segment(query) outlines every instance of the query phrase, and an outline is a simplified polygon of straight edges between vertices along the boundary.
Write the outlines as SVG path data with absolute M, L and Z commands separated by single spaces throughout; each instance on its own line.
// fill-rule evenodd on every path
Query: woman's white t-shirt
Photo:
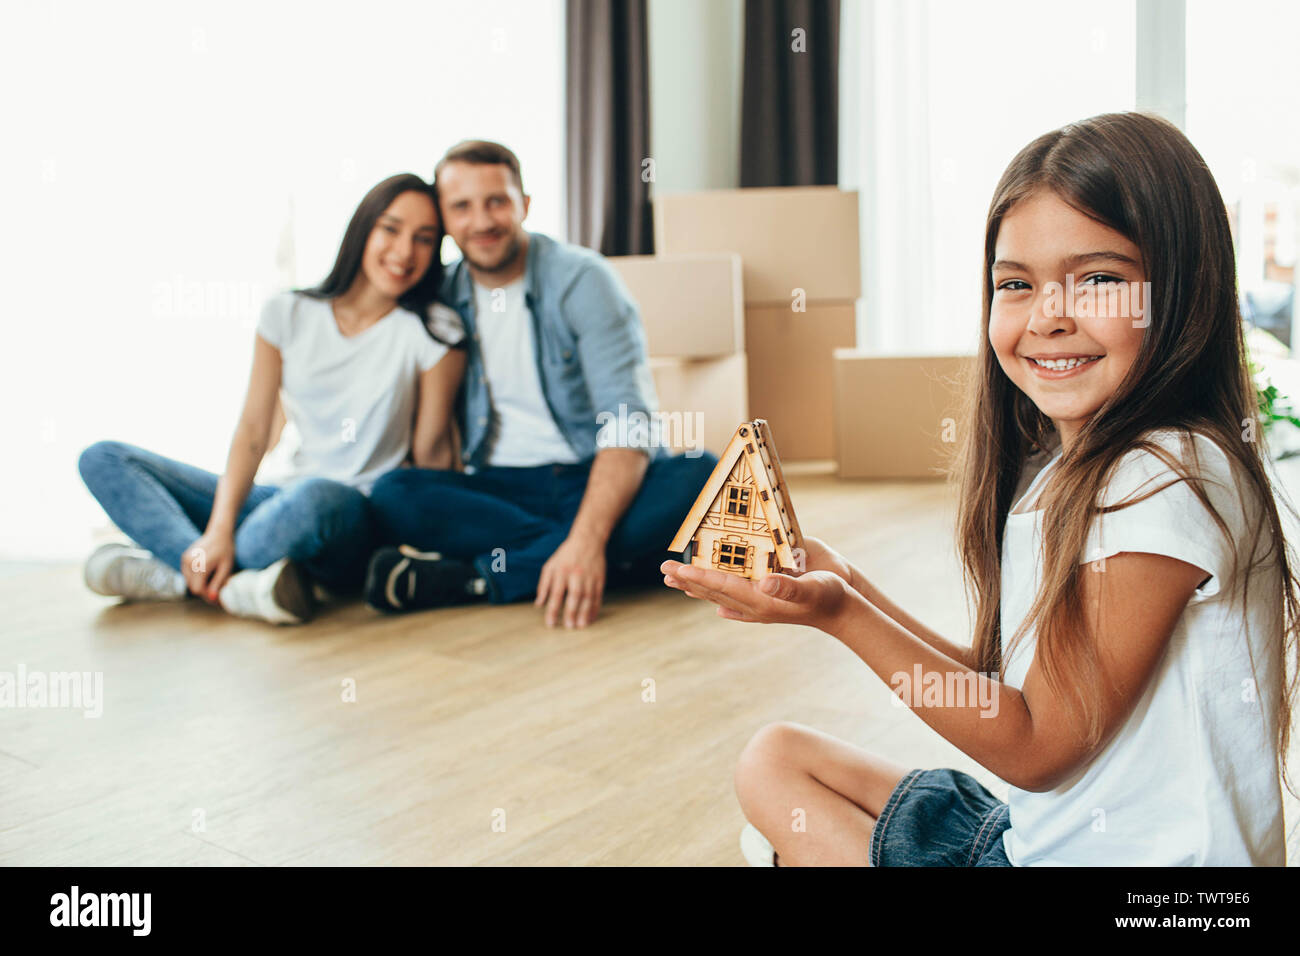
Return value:
M 1095 518 L 1079 562 L 1091 562 L 1126 551 L 1168 555 L 1205 570 L 1210 576 L 1185 607 L 1148 687 L 1115 737 L 1093 760 L 1050 792 L 1009 789 L 1010 826 L 1002 840 L 1012 865 L 1285 865 L 1281 786 L 1274 751 L 1283 623 L 1281 570 L 1270 560 L 1251 577 L 1246 611 L 1239 595 L 1261 506 L 1227 454 L 1205 435 L 1195 434 L 1196 463 L 1175 430 L 1162 428 L 1147 435 L 1203 481 L 1204 490 L 1231 532 L 1230 544 L 1188 484 L 1180 481 L 1138 503 Z M 1041 579 L 1041 511 L 1016 510 L 1037 497 L 1060 457 L 1059 451 L 1041 470 L 1008 516 L 1003 543 L 1001 626 L 1004 647 L 1026 616 Z M 1138 497 L 1179 477 L 1153 452 L 1134 449 L 1122 457 L 1102 497 L 1105 506 Z M 1035 636 L 1030 630 L 1005 664 L 1005 683 L 1020 690 L 1032 660 Z M 1256 554 L 1261 557 L 1271 547 L 1271 532 L 1264 524 Z M 1241 557 L 1241 568 L 1232 576 L 1233 548 Z M 1027 477 L 1046 455 L 1026 467 Z
M 281 442 L 257 479 L 274 483 L 294 477 L 309 476 L 333 479 L 368 493 L 379 476 L 400 466 L 409 454 L 417 405 L 419 375 L 435 366 L 449 348 L 431 337 L 418 315 L 399 307 L 355 336 L 344 336 L 337 325 L 331 302 L 288 291 L 272 297 L 263 308 L 256 334 L 280 351 L 282 359 L 281 399 L 287 422 Z M 459 328 L 459 317 L 442 305 L 437 319 L 446 324 L 450 312 Z

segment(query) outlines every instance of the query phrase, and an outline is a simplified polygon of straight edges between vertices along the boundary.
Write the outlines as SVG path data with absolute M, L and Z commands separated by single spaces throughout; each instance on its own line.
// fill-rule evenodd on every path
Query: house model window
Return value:
M 734 570 L 743 572 L 750 560 L 753 550 L 752 546 L 746 544 L 723 541 L 719 543 L 719 547 L 717 563 L 722 570 Z
M 725 513 L 730 516 L 750 517 L 750 489 L 737 484 L 727 484 L 726 488 Z

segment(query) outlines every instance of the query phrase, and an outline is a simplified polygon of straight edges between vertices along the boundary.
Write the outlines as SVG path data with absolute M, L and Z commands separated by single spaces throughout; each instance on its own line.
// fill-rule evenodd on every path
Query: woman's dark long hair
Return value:
M 346 292 L 351 286 L 361 268 L 364 251 L 377 221 L 398 196 L 406 192 L 415 192 L 427 196 L 438 209 L 436 193 L 431 185 L 415 174 L 401 173 L 383 180 L 368 192 L 357 207 L 347 227 L 332 269 L 322 282 L 315 286 L 294 291 L 318 299 L 332 299 Z M 441 341 L 428 322 L 429 310 L 436 301 L 443 275 L 440 251 L 444 232 L 439 218 L 431 262 L 422 278 L 397 301 L 399 305 L 418 316 L 431 336 Z

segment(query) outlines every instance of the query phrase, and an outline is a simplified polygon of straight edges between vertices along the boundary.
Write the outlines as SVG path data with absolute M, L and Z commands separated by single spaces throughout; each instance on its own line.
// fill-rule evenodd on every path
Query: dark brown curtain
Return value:
M 648 182 L 643 181 L 644 161 L 651 158 L 649 139 L 649 95 L 646 0 L 566 0 L 566 151 L 567 227 L 569 240 L 608 255 L 650 254 L 654 251 Z
M 833 185 L 838 181 L 838 88 L 839 0 L 746 0 L 745 10 L 740 155 L 740 183 L 742 187 Z

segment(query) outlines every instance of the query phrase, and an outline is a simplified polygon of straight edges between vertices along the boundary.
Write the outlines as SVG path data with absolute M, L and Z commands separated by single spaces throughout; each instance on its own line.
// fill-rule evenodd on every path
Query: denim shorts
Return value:
M 869 843 L 869 861 L 874 866 L 1011 866 L 1003 847 L 1002 835 L 1010 826 L 1008 805 L 999 800 L 969 774 L 949 769 L 916 769 L 907 773 L 895 787 L 876 822 Z

